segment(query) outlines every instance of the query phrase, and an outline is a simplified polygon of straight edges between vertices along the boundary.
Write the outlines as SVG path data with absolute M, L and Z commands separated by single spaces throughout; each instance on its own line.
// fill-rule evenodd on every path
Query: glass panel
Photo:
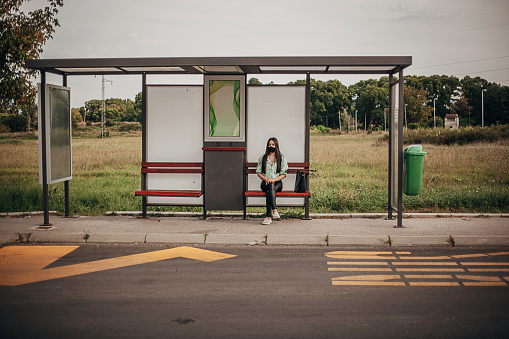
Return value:
M 71 176 L 71 143 L 70 120 L 70 93 L 67 89 L 53 88 L 49 87 L 50 112 L 49 116 L 50 148 L 50 183 L 52 183 Z

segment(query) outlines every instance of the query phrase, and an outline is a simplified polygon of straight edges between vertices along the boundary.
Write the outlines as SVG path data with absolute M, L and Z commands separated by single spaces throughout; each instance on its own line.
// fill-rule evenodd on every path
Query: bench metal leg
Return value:
M 301 219 L 304 220 L 311 220 L 310 216 L 309 215 L 309 197 L 306 197 L 305 200 L 305 214 L 303 218 Z
M 142 198 L 142 217 L 145 218 L 147 217 L 147 197 L 145 196 L 143 197 Z
M 203 219 L 206 220 L 207 218 L 207 209 L 206 211 L 205 207 L 203 207 Z

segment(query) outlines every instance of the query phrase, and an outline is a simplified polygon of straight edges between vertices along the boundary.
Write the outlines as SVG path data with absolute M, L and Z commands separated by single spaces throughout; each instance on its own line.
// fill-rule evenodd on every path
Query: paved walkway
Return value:
M 153 215 L 148 218 L 140 218 L 136 212 L 118 212 L 103 216 L 83 216 L 66 218 L 54 214 L 50 215 L 51 227 L 41 226 L 44 217 L 40 214 L 1 214 L 0 219 L 0 244 L 11 243 L 29 237 L 29 242 L 66 243 L 176 243 L 202 244 L 289 245 L 377 245 L 381 246 L 424 245 L 503 245 L 509 245 L 509 214 L 406 214 L 403 220 L 404 228 L 395 228 L 396 220 L 385 220 L 385 214 L 314 214 L 312 220 L 288 219 L 276 221 L 267 226 L 261 225 L 262 218 L 252 218 L 245 220 L 237 214 L 212 214 L 206 221 L 195 216 L 201 213 L 166 213 L 162 216 Z

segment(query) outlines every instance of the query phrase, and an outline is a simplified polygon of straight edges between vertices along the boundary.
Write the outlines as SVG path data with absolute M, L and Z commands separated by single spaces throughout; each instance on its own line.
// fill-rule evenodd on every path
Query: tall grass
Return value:
M 477 212 L 482 213 L 509 212 L 509 139 L 489 143 L 473 143 L 453 146 L 425 144 L 423 189 L 420 195 L 413 197 L 404 196 L 404 212 Z M 387 207 L 388 143 L 379 140 L 382 133 L 351 133 L 339 135 L 311 135 L 311 168 L 318 170 L 310 176 L 311 212 L 385 212 Z M 134 191 L 140 188 L 141 139 L 140 133 L 103 139 L 79 137 L 73 139 L 73 178 L 70 183 L 70 206 L 72 214 L 98 215 L 110 210 L 141 210 L 141 198 L 134 196 Z M 0 139 L 0 212 L 42 211 L 42 188 L 38 181 L 38 153 L 37 140 Z M 50 185 L 50 210 L 64 211 L 64 194 L 63 183 Z M 200 210 L 195 207 L 151 207 L 160 210 Z

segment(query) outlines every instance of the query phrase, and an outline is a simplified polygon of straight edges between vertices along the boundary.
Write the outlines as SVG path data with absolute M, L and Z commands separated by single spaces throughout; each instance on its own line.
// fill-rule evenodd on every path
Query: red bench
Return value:
M 203 163 L 158 162 L 142 162 L 141 172 L 143 176 L 149 173 L 197 173 L 202 175 L 202 190 L 171 190 L 149 189 L 141 188 L 143 189 L 135 191 L 135 196 L 143 196 L 141 197 L 154 196 L 179 197 L 199 197 L 204 194 L 203 185 Z M 143 216 L 146 216 L 146 201 L 144 198 L 143 209 Z M 142 178 L 142 186 L 145 181 L 145 177 Z M 204 216 L 206 212 L 204 209 Z

